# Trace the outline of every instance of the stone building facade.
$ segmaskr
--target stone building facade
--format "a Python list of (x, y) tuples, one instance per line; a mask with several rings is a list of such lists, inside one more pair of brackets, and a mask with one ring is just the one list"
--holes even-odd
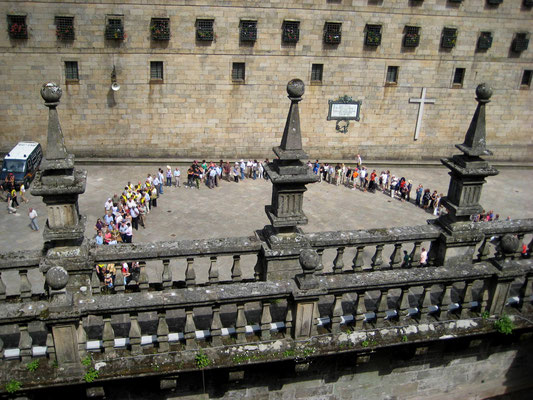
[[(5, 26), (0, 36), (2, 74), (0, 108), (0, 151), (7, 151), (20, 140), (44, 141), (46, 134), (35, 115), (46, 116), (34, 87), (51, 80), (63, 85), (64, 93), (60, 114), (67, 147), (78, 156), (132, 157), (153, 156), (184, 158), (270, 158), (272, 146), (278, 144), (283, 130), (286, 105), (278, 102), (288, 80), (300, 77), (308, 87), (301, 107), (303, 144), (311, 158), (352, 159), (357, 152), (374, 159), (433, 159), (451, 153), (451, 143), (461, 142), (472, 115), (471, 93), (479, 83), (487, 81), (495, 91), (487, 111), (487, 145), (503, 160), (532, 160), (533, 151), (533, 124), (531, 78), (533, 67), (533, 46), (527, 43), (533, 24), (533, 11), (524, 0), (506, 0), (494, 6), (487, 1), (415, 0), (298, 0), (287, 3), (274, 0), (259, 1), (159, 0), (148, 2), (134, 0), (105, 2), (97, 1), (69, 2), (48, 0), (40, 1), (0, 1)], [(328, 101), (346, 95), (362, 102), (360, 122), (352, 122), (346, 135), (335, 130), (335, 121), (327, 121)], [(424, 107), (418, 140), (414, 140), (419, 104), (409, 101), (420, 97), (425, 87), (426, 98), (435, 100)], [(297, 43), (283, 42), (284, 22), (299, 22), (299, 35)], [(256, 25), (256, 41), (239, 40), (244, 20)], [(213, 40), (202, 40), (197, 31), (201, 19), (212, 21)], [(378, 46), (366, 44), (370, 24), (380, 26), (381, 39)], [(413, 32), (409, 27), (418, 27), (418, 46), (406, 46), (407, 35)], [(327, 22), (342, 24), (332, 39), (324, 33)], [(477, 47), (483, 32), (490, 32), (490, 48), (481, 50)], [(152, 18), (163, 18), (163, 37), (152, 38), (158, 26)], [(452, 48), (443, 48), (444, 27), (457, 30), (445, 43)], [(111, 74), (115, 65), (118, 92), (111, 89)], [(118, 22), (124, 29), (106, 32), (106, 26)]]

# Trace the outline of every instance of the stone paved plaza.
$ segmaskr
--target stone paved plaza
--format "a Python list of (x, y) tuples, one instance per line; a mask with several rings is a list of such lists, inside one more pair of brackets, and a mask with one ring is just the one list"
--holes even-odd
[[(203, 185), (200, 190), (184, 188), (164, 188), (164, 193), (158, 201), (158, 207), (147, 217), (147, 228), (134, 231), (133, 242), (208, 238), (234, 236), (247, 236), (269, 223), (263, 207), (270, 202), (272, 187), (271, 181), (247, 179), (243, 182), (236, 183), (223, 181), (220, 187), (212, 190)], [(373, 194), (321, 182), (309, 185), (304, 197), (304, 209), (310, 223), (302, 228), (307, 232), (337, 230), (350, 230), (424, 224), (432, 215), (413, 205), (394, 200), (379, 192)], [(92, 165), (78, 165), (77, 168), (88, 170), (87, 188), (79, 202), (80, 212), (88, 217), (86, 237), (94, 238), (96, 218), (103, 215), (105, 201), (115, 193), (119, 193), (128, 181), (135, 182), (145, 179), (148, 173), (155, 173), (158, 167), (165, 169), (166, 164), (133, 166), (105, 164), (100, 166)], [(484, 186), (480, 202), (487, 210), (492, 209), (503, 218), (533, 218), (533, 171), (529, 169), (501, 168), (499, 175), (489, 178)], [(42, 245), (42, 228), (46, 220), (46, 210), (41, 198), (30, 196), (30, 203), (21, 204), (17, 215), (10, 215), (5, 208), (0, 215), (0, 240), (2, 251), (33, 249), (39, 249)], [(420, 183), (426, 187), (446, 194), (449, 182), (448, 170), (443, 166), (419, 168), (405, 167), (370, 166), (379, 172), (383, 169), (390, 169), (392, 174), (412, 179), (414, 188)], [(41, 231), (35, 233), (29, 227), (28, 209), (31, 205), (38, 211)], [(182, 175), (186, 175), (187, 166), (181, 165)]]

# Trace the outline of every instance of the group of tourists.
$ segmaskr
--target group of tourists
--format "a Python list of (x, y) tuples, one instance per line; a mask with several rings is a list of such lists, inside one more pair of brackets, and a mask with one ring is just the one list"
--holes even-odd
[(139, 262), (124, 262), (119, 264), (111, 263), (107, 264), (103, 263), (96, 265), (96, 273), (103, 287), (111, 289), (115, 286), (116, 282), (116, 276), (117, 268), (120, 268), (123, 278), (123, 285), (128, 285), (132, 280), (138, 283), (140, 274), (140, 267)]
[[(6, 200), (7, 204), (7, 210), (9, 214), (17, 214), (17, 209), (20, 205), (18, 199), (17, 192), (15, 184), (14, 173), (9, 173), (4, 180), (0, 185), (0, 189), (2, 196)], [(27, 203), (29, 200), (25, 197), (26, 191), (24, 184), (20, 184), (19, 191), (21, 201)]]
[[(268, 164), (269, 160), (265, 159), (264, 163), (249, 159), (247, 162), (242, 159), (233, 164), (228, 161), (221, 160), (218, 164), (212, 161), (208, 163), (204, 159), (200, 164), (195, 160), (191, 166), (187, 169), (187, 182), (186, 187), (200, 189), (200, 183), (204, 184), (211, 189), (220, 185), (221, 180), (232, 181), (237, 183), (246, 179), (268, 179), (265, 172), (264, 165)], [(179, 188), (179, 177), (175, 182)]]

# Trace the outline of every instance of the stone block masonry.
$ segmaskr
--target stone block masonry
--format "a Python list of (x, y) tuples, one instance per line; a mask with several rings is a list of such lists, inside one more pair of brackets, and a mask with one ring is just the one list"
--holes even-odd
[[(67, 147), (78, 156), (116, 156), (118, 148), (123, 157), (230, 158), (266, 158), (279, 141), (284, 125), (285, 112), (278, 100), (285, 92), (284, 82), (297, 77), (303, 79), (308, 88), (301, 109), (303, 145), (311, 158), (350, 159), (358, 152), (375, 159), (434, 159), (450, 154), (450, 143), (456, 143), (468, 127), (471, 112), (470, 93), (481, 82), (491, 83), (495, 93), (487, 109), (487, 143), (498, 148), (497, 157), (503, 160), (531, 160), (533, 115), (529, 112), (533, 91), (520, 86), (523, 70), (533, 70), (532, 47), (517, 55), (509, 50), (515, 33), (531, 31), (532, 14), (512, 2), (504, 2), (496, 10), (466, 1), (457, 6), (443, 0), (421, 2), (416, 8), (406, 1), (394, 1), (376, 5), (364, 1), (329, 3), (316, 0), (311, 2), (262, 2), (260, 6), (250, 6), (248, 2), (217, 3), (160, 1), (147, 5), (134, 1), (125, 1), (107, 5), (94, 3), (66, 4), (54, 1), (0, 4), (0, 15), (25, 14), (29, 30), (29, 39), (9, 39), (7, 31), (0, 35), (1, 61), (7, 77), (1, 85), (4, 95), (0, 101), (1, 137), (0, 151), (7, 151), (20, 140), (44, 141), (44, 133), (33, 116), (45, 116), (34, 88), (49, 80), (56, 80), (65, 90), (60, 113)], [(334, 121), (327, 121), (328, 101), (345, 94), (362, 101), (361, 122), (352, 123), (347, 134), (336, 133)], [(106, 15), (123, 14), (126, 40), (117, 41), (104, 40)], [(54, 22), (55, 15), (74, 15), (75, 41), (57, 41)], [(413, 141), (419, 105), (409, 103), (409, 97), (419, 97), (422, 88), (426, 88), (428, 98), (436, 98), (436, 104), (425, 106), (419, 140)], [(170, 21), (170, 41), (150, 40), (150, 22), (152, 17), (167, 17)], [(257, 19), (257, 41), (252, 45), (239, 43), (239, 24), (241, 19)], [(214, 18), (214, 42), (196, 42), (195, 21), (199, 18)], [(284, 44), (281, 39), (281, 25), (287, 19), (300, 20), (300, 41), (295, 44)], [(324, 45), (322, 38), (325, 21), (342, 22), (342, 39), (339, 45)], [(382, 24), (382, 42), (377, 48), (364, 47), (365, 24)], [(440, 48), (442, 27), (458, 28), (457, 46), (447, 52)], [(420, 27), (420, 45), (415, 48), (404, 48), (402, 44), (405, 25)], [(481, 31), (492, 31), (493, 46), (485, 52), (476, 52), (477, 37)], [(163, 82), (150, 82), (150, 61), (163, 61)], [(65, 61), (78, 62), (79, 81), (65, 82)], [(245, 63), (245, 83), (232, 83), (232, 66), (234, 62)], [(312, 64), (323, 64), (322, 84), (310, 84)], [(398, 66), (397, 84), (386, 85), (387, 68)], [(465, 68), (462, 87), (452, 87), (455, 68)], [(117, 93), (110, 90), (113, 65), (121, 88)]]

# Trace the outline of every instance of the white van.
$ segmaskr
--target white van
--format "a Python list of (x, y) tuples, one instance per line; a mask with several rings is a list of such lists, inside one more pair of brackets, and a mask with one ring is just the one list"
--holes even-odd
[(31, 182), (35, 176), (35, 174), (39, 167), (43, 156), (42, 147), (38, 142), (19, 142), (4, 158), (0, 175), (0, 183), (4, 190), (11, 189), (10, 174), (14, 175), (14, 181), (15, 189), (19, 190), (21, 184), (24, 183), (25, 188), (29, 188)]

